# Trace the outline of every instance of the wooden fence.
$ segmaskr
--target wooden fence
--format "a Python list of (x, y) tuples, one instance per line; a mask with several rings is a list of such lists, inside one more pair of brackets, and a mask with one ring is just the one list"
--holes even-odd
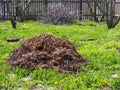
[[(106, 19), (106, 15), (110, 15), (110, 13), (106, 14), (106, 6), (105, 0), (32, 0), (30, 1), (26, 0), (22, 0), (20, 3), (21, 7), (19, 11), (19, 9), (16, 9), (16, 4), (13, 2), (9, 0), (8, 2), (6, 1), (0, 0), (0, 20), (7, 20), (11, 19), (12, 16), (16, 16), (17, 14), (17, 12), (21, 14), (17, 15), (24, 20), (36, 20), (40, 19), (40, 17), (44, 15), (44, 13), (49, 11), (51, 10), (50, 7), (52, 7), (57, 6), (61, 4), (65, 6), (66, 10), (68, 9), (66, 8), (69, 8), (77, 10), (77, 14), (79, 15), (79, 20), (88, 20), (101, 21)], [(115, 16), (120, 14), (119, 10), (120, 2), (118, 1), (117, 1), (115, 6), (115, 10), (114, 14)], [(109, 1), (109, 4), (111, 4), (113, 0), (107, 0), (106, 1)]]

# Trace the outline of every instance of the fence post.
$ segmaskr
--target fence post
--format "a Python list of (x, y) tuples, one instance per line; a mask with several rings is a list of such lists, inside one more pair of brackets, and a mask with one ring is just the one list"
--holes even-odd
[(79, 19), (82, 20), (82, 0), (80, 0), (80, 14)]
[(5, 19), (5, 1), (3, 1), (3, 11), (4, 15), (3, 16)]
[(98, 1), (94, 0), (94, 21), (97, 21), (96, 14), (96, 2)]
[(45, 12), (47, 12), (48, 4), (48, 0), (44, 0), (45, 10)]

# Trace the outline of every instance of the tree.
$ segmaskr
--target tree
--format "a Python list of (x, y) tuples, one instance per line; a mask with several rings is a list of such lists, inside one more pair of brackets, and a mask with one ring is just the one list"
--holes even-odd
[(112, 28), (113, 28), (119, 23), (120, 17), (116, 17), (115, 14), (115, 4), (116, 0), (106, 0), (106, 22), (109, 29)]
[[(7, 10), (7, 11), (9, 14), (11, 22), (13, 28), (16, 28), (16, 20), (21, 21), (21, 17), (24, 13), (27, 8), (31, 2), (33, 0), (29, 0), (26, 6), (26, 7), (23, 8), (23, 4), (25, 4), (20, 1), (22, 0), (11, 0), (13, 1), (9, 0), (6, 0)], [(16, 7), (14, 8), (12, 5), (13, 9), (16, 9), (14, 10), (16, 11), (12, 13), (10, 9), (11, 3)]]

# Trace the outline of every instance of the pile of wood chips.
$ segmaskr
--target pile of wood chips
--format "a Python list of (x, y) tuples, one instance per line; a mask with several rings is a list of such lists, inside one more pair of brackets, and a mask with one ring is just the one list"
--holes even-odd
[(21, 67), (26, 67), (31, 69), (40, 68), (51, 68), (57, 70), (61, 72), (70, 72), (74, 73), (79, 71), (80, 69), (80, 64), (86, 65), (86, 60), (76, 51), (76, 47), (72, 43), (65, 39), (59, 38), (55, 38), (54, 36), (45, 34), (40, 34), (42, 35), (29, 39), (25, 40), (21, 45), (21, 46), (13, 51), (13, 53), (7, 60), (10, 65), (14, 67), (18, 66)]

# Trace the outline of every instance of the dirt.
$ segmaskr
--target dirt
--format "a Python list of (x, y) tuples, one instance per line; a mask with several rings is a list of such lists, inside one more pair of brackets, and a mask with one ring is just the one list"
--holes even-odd
[(39, 85), (36, 85), (30, 88), (29, 90), (64, 90), (60, 87), (54, 86), (45, 85), (41, 84), (37, 84)]
[(7, 59), (7, 61), (11, 66), (16, 67), (16, 66), (30, 68), (28, 69), (45, 68), (51, 68), (57, 70), (61, 72), (78, 72), (80, 69), (80, 64), (86, 65), (86, 61), (77, 51), (75, 45), (68, 41), (68, 40), (61, 38), (57, 38), (51, 35), (44, 34), (40, 34), (42, 35), (29, 39), (26, 40), (21, 43), (20, 47), (14, 50), (12, 55)]

